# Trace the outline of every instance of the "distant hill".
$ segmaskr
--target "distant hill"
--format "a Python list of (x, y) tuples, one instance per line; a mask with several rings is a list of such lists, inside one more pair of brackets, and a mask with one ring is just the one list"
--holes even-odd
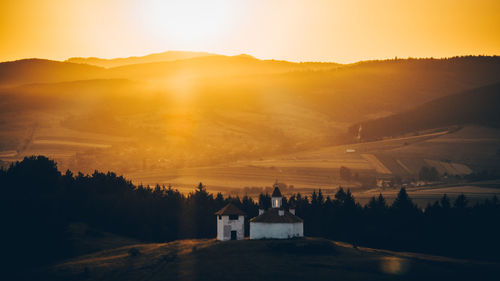
[[(144, 163), (150, 161), (159, 167), (180, 167), (218, 164), (238, 160), (258, 159), (272, 155), (315, 149), (347, 142), (346, 132), (351, 124), (406, 111), (438, 98), (500, 81), (500, 57), (459, 57), (447, 59), (417, 59), (370, 61), (347, 65), (331, 63), (300, 63), (272, 60), (261, 60), (247, 55), (229, 56), (214, 55), (171, 61), (133, 64), (110, 68), (104, 68), (82, 64), (41, 60), (25, 60), (0, 64), (0, 100), (0, 129), (4, 134), (0, 141), (0, 150), (15, 150), (21, 139), (29, 140), (30, 133), (25, 128), (37, 128), (38, 135), (46, 129), (49, 136), (60, 127), (81, 133), (93, 133), (132, 137), (130, 142), (112, 152), (98, 156), (106, 169), (127, 166), (129, 162)], [(97, 161), (71, 161), (64, 162), (76, 170)], [(34, 146), (33, 154), (41, 153), (40, 146)], [(74, 155), (60, 147), (61, 155)], [(124, 157), (130, 157), (128, 162), (123, 161)]]
[(373, 120), (370, 120), (353, 125), (350, 129), (351, 135), (356, 135), (360, 126), (362, 127), (361, 134), (362, 139), (373, 139), (391, 136), (395, 136), (411, 132), (455, 125), (474, 124), (500, 128), (500, 82), (498, 83), (481, 87), (436, 99), (404, 112), (386, 117)]
[(101, 58), (93, 57), (84, 58), (80, 57), (75, 57), (69, 58), (66, 62), (95, 65), (101, 67), (109, 68), (133, 64), (145, 63), (160, 62), (187, 59), (198, 57), (209, 56), (214, 55), (209, 53), (203, 52), (174, 51), (165, 51), (167, 52), (158, 53), (142, 56), (136, 56), (124, 58), (105, 59)]
[[(173, 78), (189, 79), (198, 78), (204, 79), (217, 77), (226, 78), (237, 76), (264, 75), (286, 73), (294, 71), (306, 71), (329, 70), (338, 66), (338, 64), (332, 63), (297, 63), (285, 61), (269, 60), (262, 60), (246, 55), (229, 56), (213, 55), (173, 61), (157, 62), (127, 65), (108, 69), (107, 76), (113, 78), (143, 79), (148, 81), (163, 80)], [(230, 81), (222, 81), (223, 84)]]
[(65, 81), (92, 79), (97, 78), (103, 74), (104, 69), (99, 67), (87, 65), (56, 61), (41, 59), (24, 59), (20, 60), (0, 63), (0, 87), (6, 87), (30, 83), (51, 83)]
[(169, 60), (162, 60), (162, 54), (157, 54), (130, 60), (138, 63), (124, 63), (117, 67), (107, 68), (81, 63), (75, 63), (78, 59), (73, 59), (63, 62), (41, 59), (26, 59), (0, 63), (0, 87), (9, 87), (34, 83), (54, 83), (78, 80), (105, 79), (123, 79), (151, 81), (160, 81), (163, 85), (166, 79), (204, 78), (223, 77), (249, 75), (261, 75), (283, 73), (294, 71), (310, 71), (330, 69), (339, 65), (334, 63), (296, 63), (284, 61), (268, 60), (260, 60), (248, 55), (227, 56), (219, 55), (212, 55), (208, 54), (193, 56), (177, 60), (173, 59)]

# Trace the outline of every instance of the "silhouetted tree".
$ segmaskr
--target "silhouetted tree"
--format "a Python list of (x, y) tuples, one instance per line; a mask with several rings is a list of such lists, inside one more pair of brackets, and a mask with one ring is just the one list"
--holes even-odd
[(333, 203), (337, 206), (343, 206), (346, 200), (347, 195), (342, 187), (339, 187), (339, 188), (335, 195), (334, 194), (335, 199), (335, 203)]
[(467, 208), (468, 202), (468, 201), (465, 195), (462, 192), (456, 199), (454, 203), (454, 208), (459, 209), (463, 209)]
[(440, 203), (441, 207), (445, 210), (447, 210), (451, 208), (451, 204), (449, 199), (447, 195), (445, 193), (441, 199), (440, 198)]
[(405, 188), (401, 188), (398, 194), (391, 207), (393, 209), (402, 213), (407, 213), (416, 209), (416, 207), (408, 195)]
[(387, 204), (385, 199), (381, 193), (380, 193), (378, 197), (377, 198), (373, 197), (370, 200), (366, 207), (370, 210), (370, 211), (379, 213), (385, 211), (387, 208)]
[[(61, 175), (55, 162), (43, 156), (37, 156), (12, 164), (8, 169), (0, 170), (0, 212), (3, 216), (2, 231), (5, 255), (9, 257), (7, 266), (18, 264), (25, 266), (37, 265), (72, 256), (72, 248), (68, 234), (68, 225), (74, 222), (83, 222), (94, 228), (145, 241), (160, 242), (197, 237), (216, 237), (215, 212), (231, 201), (248, 214), (247, 219), (257, 215), (259, 206), (251, 197), (224, 197), (220, 192), (214, 197), (201, 182), (194, 191), (185, 195), (170, 186), (136, 186), (126, 179), (111, 172), (104, 173), (96, 171), (90, 175), (68, 171)], [(468, 200), (463, 194), (457, 197), (452, 208), (448, 196), (443, 196), (440, 200), (428, 205), (424, 212), (417, 208), (403, 187), (389, 209), (382, 194), (372, 198), (364, 208), (357, 203), (350, 190), (339, 187), (333, 199), (328, 196), (324, 197), (322, 190), (314, 191), (310, 198), (299, 193), (290, 196), (286, 203), (295, 205), (297, 215), (304, 219), (305, 234), (350, 242), (375, 247), (461, 256), (465, 255), (482, 258), (497, 259), (500, 246), (496, 241), (500, 233), (500, 229), (495, 222), (500, 220), (500, 201), (495, 197), (468, 208)], [(271, 208), (270, 195), (260, 193), (258, 202), (265, 208)]]
[(260, 194), (259, 197), (259, 207), (265, 210), (271, 207), (271, 198), (269, 194), (267, 193), (265, 194)]

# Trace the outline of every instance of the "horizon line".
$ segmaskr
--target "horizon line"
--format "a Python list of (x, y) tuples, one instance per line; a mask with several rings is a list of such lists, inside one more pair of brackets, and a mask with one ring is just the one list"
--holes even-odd
[[(348, 62), (339, 62), (327, 60), (300, 60), (273, 58), (265, 58), (259, 57), (246, 53), (228, 54), (194, 50), (167, 50), (165, 51), (153, 52), (127, 56), (108, 57), (88, 56), (73, 56), (61, 59), (62, 58), (32, 57), (27, 57), (12, 59), (8, 59), (0, 62), (1, 63), (13, 62), (17, 61), (35, 59), (62, 62), (68, 62), (68, 60), (73, 58), (88, 59), (95, 59), (108, 60), (123, 59), (138, 58), (146, 56), (171, 52), (201, 53), (205, 53), (214, 56), (223, 56), (232, 57), (244, 55), (250, 56), (256, 59), (264, 61), (282, 61), (294, 63), (328, 63), (346, 65), (354, 64), (363, 62), (380, 61), (422, 59), (432, 59), (441, 60), (464, 57), (499, 57), (500, 53), (488, 55), (486, 54), (466, 54), (436, 57), (434, 56), (410, 56), (404, 57), (400, 56), (388, 57), (370, 58)], [(184, 60), (186, 59), (177, 59), (170, 61)]]

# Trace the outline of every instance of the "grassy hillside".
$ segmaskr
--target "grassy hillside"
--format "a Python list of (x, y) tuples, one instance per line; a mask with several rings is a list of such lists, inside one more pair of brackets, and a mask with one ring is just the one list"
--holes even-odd
[(67, 233), (70, 241), (69, 246), (71, 247), (70, 252), (71, 256), (78, 256), (104, 250), (116, 248), (139, 243), (138, 240), (113, 234), (108, 232), (103, 232), (91, 227), (84, 223), (72, 223), (68, 225)]
[(494, 280), (499, 273), (498, 264), (465, 260), (461, 260), (411, 253), (402, 253), (364, 248), (354, 249), (349, 245), (321, 239), (308, 238), (295, 240), (255, 240), (220, 242), (212, 240), (183, 240), (160, 244), (137, 244), (100, 252), (75, 258), (38, 271), (38, 276), (46, 276), (52, 280), (227, 280), (392, 280), (469, 280), (479, 278), (483, 280)]
[(500, 113), (497, 108), (500, 103), (500, 83), (494, 84), (477, 88), (460, 93), (436, 99), (405, 112), (374, 120), (359, 123), (351, 127), (350, 131), (354, 135), (358, 133), (359, 126), (363, 127), (360, 136), (362, 140), (366, 140), (399, 135), (412, 132), (455, 125), (472, 124), (476, 124), (495, 127), (500, 127)]

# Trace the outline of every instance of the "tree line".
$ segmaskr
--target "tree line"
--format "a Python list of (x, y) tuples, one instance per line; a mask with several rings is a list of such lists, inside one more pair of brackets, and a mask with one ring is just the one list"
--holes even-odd
[[(192, 193), (184, 194), (171, 187), (159, 186), (136, 186), (126, 179), (111, 172), (103, 173), (96, 171), (90, 175), (68, 171), (61, 173), (54, 161), (42, 156), (32, 156), (13, 164), (7, 169), (0, 170), (2, 229), (4, 252), (8, 255), (11, 265), (34, 265), (72, 256), (72, 247), (67, 227), (71, 222), (83, 222), (96, 229), (134, 238), (146, 242), (164, 242), (188, 238), (211, 238), (216, 236), (216, 221), (215, 212), (231, 201), (247, 213), (247, 232), (249, 219), (258, 215), (258, 208), (270, 208), (270, 194), (261, 194), (255, 200), (247, 196), (241, 198), (209, 193), (201, 183)], [(388, 204), (382, 195), (373, 198), (364, 206), (360, 205), (348, 189), (339, 188), (334, 197), (326, 196), (319, 189), (308, 196), (299, 193), (283, 198), (284, 207), (295, 206), (297, 215), (304, 219), (304, 231), (306, 236), (315, 236), (344, 241), (363, 246), (438, 254), (451, 256), (498, 259), (497, 254), (500, 249), (499, 236), (500, 203), (496, 197), (473, 205), (469, 204), (468, 199), (463, 195), (452, 201), (445, 195), (438, 201), (422, 209), (415, 206), (403, 187), (392, 204)]]

